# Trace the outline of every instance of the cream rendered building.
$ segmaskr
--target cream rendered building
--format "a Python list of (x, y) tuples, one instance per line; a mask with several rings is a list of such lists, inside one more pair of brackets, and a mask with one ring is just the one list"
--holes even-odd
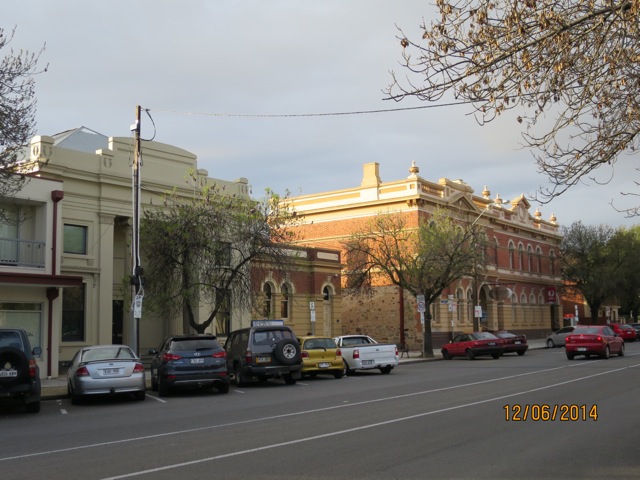
[[(132, 273), (132, 219), (133, 215), (132, 162), (134, 155), (133, 139), (124, 137), (107, 137), (83, 127), (53, 136), (37, 136), (32, 139), (27, 157), (29, 172), (48, 182), (54, 182), (64, 198), (59, 201), (61, 213), (57, 230), (59, 263), (57, 267), (61, 276), (81, 280), (81, 285), (61, 288), (59, 297), (51, 302), (52, 334), (43, 333), (42, 346), (51, 345), (48, 357), (43, 354), (42, 365), (49, 375), (56, 376), (61, 362), (70, 360), (79, 347), (90, 344), (129, 343), (134, 338), (131, 308), (132, 288), (128, 282)], [(145, 141), (142, 145), (141, 191), (141, 207), (161, 204), (163, 193), (175, 189), (185, 196), (193, 195), (193, 187), (189, 180), (189, 172), (194, 172), (199, 180), (224, 187), (225, 194), (250, 197), (248, 181), (244, 177), (232, 182), (209, 178), (206, 170), (198, 170), (196, 156), (188, 151), (162, 143)], [(181, 319), (157, 318), (144, 311), (144, 301), (138, 334), (140, 353), (156, 346), (166, 334), (184, 332)], [(232, 322), (236, 327), (249, 323), (249, 312), (232, 311)], [(6, 285), (0, 285), (0, 297), (11, 296)], [(42, 301), (43, 291), (36, 292), (31, 300)], [(47, 190), (40, 195), (50, 195)], [(49, 221), (46, 228), (52, 228)]]

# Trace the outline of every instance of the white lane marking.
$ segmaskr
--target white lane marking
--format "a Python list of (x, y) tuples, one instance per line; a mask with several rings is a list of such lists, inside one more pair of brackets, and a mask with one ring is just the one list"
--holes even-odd
[(61, 414), (65, 415), (67, 414), (67, 410), (65, 409), (61, 409)]
[(111, 477), (104, 478), (103, 480), (117, 480), (189, 466), (256, 452), (278, 448), (345, 434), (416, 419), (436, 414), (443, 413), (479, 405), (557, 387), (584, 380), (624, 370), (631, 367), (624, 367), (606, 372), (601, 372), (583, 377), (523, 391), (450, 407), (439, 409), (385, 421), (373, 423), (356, 427), (314, 436), (306, 437), (284, 442), (213, 456), (191, 461), (173, 464)]
[[(65, 448), (0, 458), (0, 462), (19, 459), (87, 449), (151, 439), (217, 429), (278, 419), (328, 411), (343, 408), (348, 408), (363, 405), (382, 402), (462, 388), (512, 379), (561, 369), (579, 365), (583, 362), (571, 365), (524, 373), (453, 386), (375, 399), (352, 403), (345, 403), (338, 405), (302, 411), (264, 417), (223, 424), (214, 425), (144, 436)], [(631, 368), (640, 367), (640, 363), (609, 371), (572, 380), (565, 383), (587, 379), (599, 375), (616, 372)], [(583, 364), (592, 364), (597, 361), (588, 361)], [(540, 387), (541, 390), (549, 387)]]
[(161, 403), (167, 403), (167, 401), (160, 398), (154, 395), (146, 394), (147, 398), (151, 398)]

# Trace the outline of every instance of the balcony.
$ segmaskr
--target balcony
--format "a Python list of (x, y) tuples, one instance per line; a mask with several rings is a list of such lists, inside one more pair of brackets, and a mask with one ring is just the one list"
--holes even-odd
[(0, 265), (5, 265), (21, 267), (40, 268), (45, 268), (45, 242), (39, 241), (33, 241), (5, 238), (0, 238)]

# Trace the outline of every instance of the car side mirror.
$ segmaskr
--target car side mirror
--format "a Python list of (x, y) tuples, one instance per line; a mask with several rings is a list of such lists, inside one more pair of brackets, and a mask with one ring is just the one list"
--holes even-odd
[(41, 347), (34, 347), (32, 351), (32, 354), (35, 356), (40, 356), (42, 354), (42, 350)]
[(157, 349), (153, 348), (151, 349), (149, 349), (148, 353), (151, 355), (156, 355), (158, 353)]

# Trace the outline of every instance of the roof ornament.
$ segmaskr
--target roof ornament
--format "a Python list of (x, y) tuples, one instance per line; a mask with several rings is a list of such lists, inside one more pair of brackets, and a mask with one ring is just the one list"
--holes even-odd
[(409, 167), (410, 176), (413, 177), (417, 176), (417, 175), (419, 172), (419, 166), (418, 168), (416, 164), (414, 159), (412, 162), (412, 164), (410, 168)]

